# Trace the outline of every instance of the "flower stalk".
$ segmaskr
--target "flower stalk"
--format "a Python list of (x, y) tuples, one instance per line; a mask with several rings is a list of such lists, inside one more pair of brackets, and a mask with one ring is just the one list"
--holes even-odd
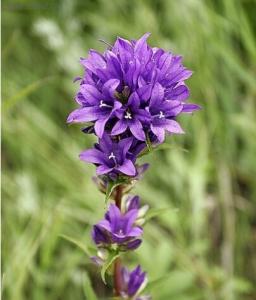
[[(121, 259), (119, 256), (114, 263), (114, 276), (113, 274), (114, 280), (114, 292), (115, 296), (120, 296), (122, 288), (121, 271), (122, 266), (121, 265)], [(121, 185), (119, 187), (118, 185), (116, 189), (115, 202), (117, 207), (121, 210), (122, 202), (122, 193), (123, 189)]]

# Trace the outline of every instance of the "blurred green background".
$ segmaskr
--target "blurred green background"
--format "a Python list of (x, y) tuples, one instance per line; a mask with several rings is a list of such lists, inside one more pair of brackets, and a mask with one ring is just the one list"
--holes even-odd
[[(74, 77), (83, 73), (79, 60), (91, 47), (103, 52), (105, 46), (97, 40), (101, 38), (112, 43), (118, 35), (127, 38), (137, 38), (147, 31), (152, 33), (148, 43), (183, 54), (185, 66), (195, 71), (188, 83), (192, 92), (191, 102), (202, 104), (204, 109), (192, 116), (184, 116), (180, 120), (187, 135), (168, 138), (173, 149), (156, 152), (145, 158), (151, 162), (151, 167), (136, 189), (143, 202), (155, 208), (174, 208), (149, 222), (145, 229), (144, 242), (140, 249), (126, 259), (131, 268), (138, 261), (148, 273), (150, 284), (148, 290), (156, 300), (215, 300), (256, 299), (256, 121), (256, 37), (256, 2), (252, 0), (158, 0), (154, 1), (96, 0), (31, 1), (5, 0), (2, 4), (2, 68), (3, 72), (2, 95), (3, 144), (2, 149), (3, 243), (2, 247), (3, 267), (3, 300), (40, 300), (107, 299), (111, 292), (101, 284), (99, 271), (81, 250), (60, 237), (61, 233), (71, 236), (88, 246), (92, 245), (90, 238), (90, 228), (103, 214), (103, 195), (98, 192), (91, 180), (95, 170), (93, 166), (84, 164), (78, 160), (78, 153), (93, 143), (93, 137), (81, 134), (79, 126), (67, 126), (65, 122), (67, 115), (75, 106), (73, 99), (78, 85), (71, 82)], [(97, 297), (92, 296), (91, 286), (96, 291)]]

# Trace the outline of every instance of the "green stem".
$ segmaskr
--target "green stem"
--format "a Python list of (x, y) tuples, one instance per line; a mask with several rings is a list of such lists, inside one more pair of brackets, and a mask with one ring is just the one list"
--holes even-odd
[[(122, 287), (121, 268), (122, 270), (121, 259), (119, 258), (118, 257), (115, 261), (114, 266), (114, 290), (115, 296), (120, 296)], [(115, 200), (114, 198), (117, 207), (121, 210), (122, 198), (123, 189), (121, 185), (119, 187), (118, 185), (116, 189)]]

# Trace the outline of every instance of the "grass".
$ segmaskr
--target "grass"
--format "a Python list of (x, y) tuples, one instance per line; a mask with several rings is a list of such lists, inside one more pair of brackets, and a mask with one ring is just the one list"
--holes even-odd
[(138, 260), (148, 272), (150, 283), (148, 289), (154, 299), (199, 300), (216, 300), (255, 299), (256, 257), (255, 223), (256, 133), (255, 79), (256, 63), (255, 12), (256, 4), (253, 0), (234, 1), (230, 0), (208, 1), (190, 0), (170, 1), (166, 0), (132, 1), (117, 0), (77, 1), (4, 1), (2, 5), (3, 42), (2, 47), (3, 82), (2, 89), (3, 151), (2, 155), (3, 237), (2, 255), (3, 261), (3, 298), (11, 300), (45, 300), (94, 299), (92, 288), (96, 291), (96, 299), (107, 299), (111, 292), (101, 284), (99, 271), (90, 262), (87, 255), (77, 247), (63, 239), (60, 235), (67, 235), (79, 240), (87, 247), (91, 246), (90, 233), (91, 225), (101, 217), (103, 212), (103, 198), (91, 181), (95, 169), (78, 161), (78, 153), (93, 143), (93, 138), (81, 135), (77, 126), (68, 127), (65, 123), (66, 115), (76, 106), (72, 100), (77, 87), (71, 80), (83, 71), (78, 62), (80, 56), (85, 56), (89, 47), (102, 51), (105, 45), (96, 41), (101, 38), (112, 43), (118, 34), (127, 38), (137, 38), (144, 32), (153, 32), (149, 43), (183, 54), (186, 66), (195, 71), (189, 83), (192, 92), (191, 100), (203, 106), (203, 110), (191, 117), (183, 117), (181, 121), (187, 135), (168, 138), (172, 148), (153, 153), (145, 158), (151, 161), (150, 169), (135, 190), (153, 208), (171, 208), (160, 216), (150, 221), (145, 230), (144, 245), (127, 259), (132, 267)]

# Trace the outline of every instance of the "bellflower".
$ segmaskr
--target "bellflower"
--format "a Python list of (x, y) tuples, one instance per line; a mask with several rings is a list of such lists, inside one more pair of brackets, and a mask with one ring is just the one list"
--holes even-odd
[(142, 271), (140, 266), (137, 266), (133, 271), (129, 272), (127, 268), (124, 267), (122, 270), (122, 288), (121, 295), (123, 299), (131, 298), (137, 300), (149, 300), (152, 298), (148, 296), (139, 296), (139, 295), (145, 287), (147, 283), (147, 280), (146, 273)]
[(105, 133), (102, 138), (103, 139), (99, 139), (99, 143), (95, 145), (95, 148), (90, 149), (83, 151), (80, 155), (80, 159), (84, 161), (93, 163), (97, 165), (96, 171), (97, 175), (101, 175), (111, 173), (119, 174), (123, 174), (129, 176), (136, 176), (136, 170), (134, 164), (131, 159), (131, 154), (128, 158), (128, 152), (133, 142), (133, 138), (126, 138), (119, 141), (114, 141)]
[(137, 217), (138, 213), (138, 209), (132, 209), (127, 212), (122, 214), (117, 206), (113, 204), (109, 205), (109, 209), (105, 215), (105, 218), (97, 224), (93, 226), (92, 237), (96, 245), (103, 247), (108, 247), (114, 244), (118, 246), (120, 250), (132, 250), (138, 248), (141, 243), (140, 237), (142, 236), (143, 231), (141, 227), (135, 225), (134, 223)]
[(145, 141), (147, 136), (152, 136), (156, 138), (158, 143), (163, 143), (166, 132), (173, 134), (184, 133), (175, 118), (182, 113), (190, 113), (201, 108), (197, 105), (185, 103), (189, 96), (189, 90), (185, 82), (193, 73), (182, 65), (182, 56), (175, 55), (160, 48), (151, 47), (147, 44), (148, 32), (139, 39), (135, 41), (130, 41), (119, 37), (111, 48), (101, 54), (94, 50), (90, 50), (87, 58), (82, 58), (81, 63), (85, 69), (85, 75), (80, 81), (80, 87), (75, 99), (80, 107), (70, 114), (67, 121), (71, 123), (84, 123), (91, 122), (97, 137), (102, 138), (104, 131), (108, 131), (114, 136), (126, 133), (141, 141)]
[[(91, 133), (97, 135), (98, 141), (93, 148), (83, 151), (80, 155), (80, 159), (86, 162), (93, 163), (96, 167), (96, 176), (94, 180), (100, 191), (106, 195), (105, 199), (112, 198), (116, 203), (110, 205), (103, 219), (93, 226), (92, 233), (92, 238), (98, 249), (97, 254), (91, 258), (96, 264), (102, 266), (101, 276), (105, 283), (105, 271), (113, 272), (114, 293), (118, 298), (138, 300), (148, 300), (152, 297), (140, 295), (147, 282), (146, 274), (139, 266), (130, 272), (122, 266), (120, 252), (137, 249), (140, 245), (143, 232), (142, 226), (146, 220), (147, 205), (140, 207), (140, 200), (138, 196), (132, 196), (128, 194), (134, 185), (148, 168), (148, 164), (138, 165), (137, 159), (159, 144), (164, 142), (166, 134), (180, 134), (185, 133), (177, 121), (178, 116), (184, 113), (191, 113), (201, 108), (196, 104), (187, 103), (190, 93), (185, 82), (193, 73), (182, 65), (182, 57), (156, 47), (151, 47), (146, 43), (150, 34), (147, 33), (137, 40), (128, 40), (118, 37), (113, 45), (102, 54), (94, 50), (90, 50), (87, 58), (81, 58), (80, 62), (84, 68), (84, 77), (74, 79), (80, 82), (79, 89), (75, 97), (78, 107), (68, 116), (67, 123), (85, 123), (82, 131), (87, 134)], [(111, 269), (109, 264), (116, 265)]]

